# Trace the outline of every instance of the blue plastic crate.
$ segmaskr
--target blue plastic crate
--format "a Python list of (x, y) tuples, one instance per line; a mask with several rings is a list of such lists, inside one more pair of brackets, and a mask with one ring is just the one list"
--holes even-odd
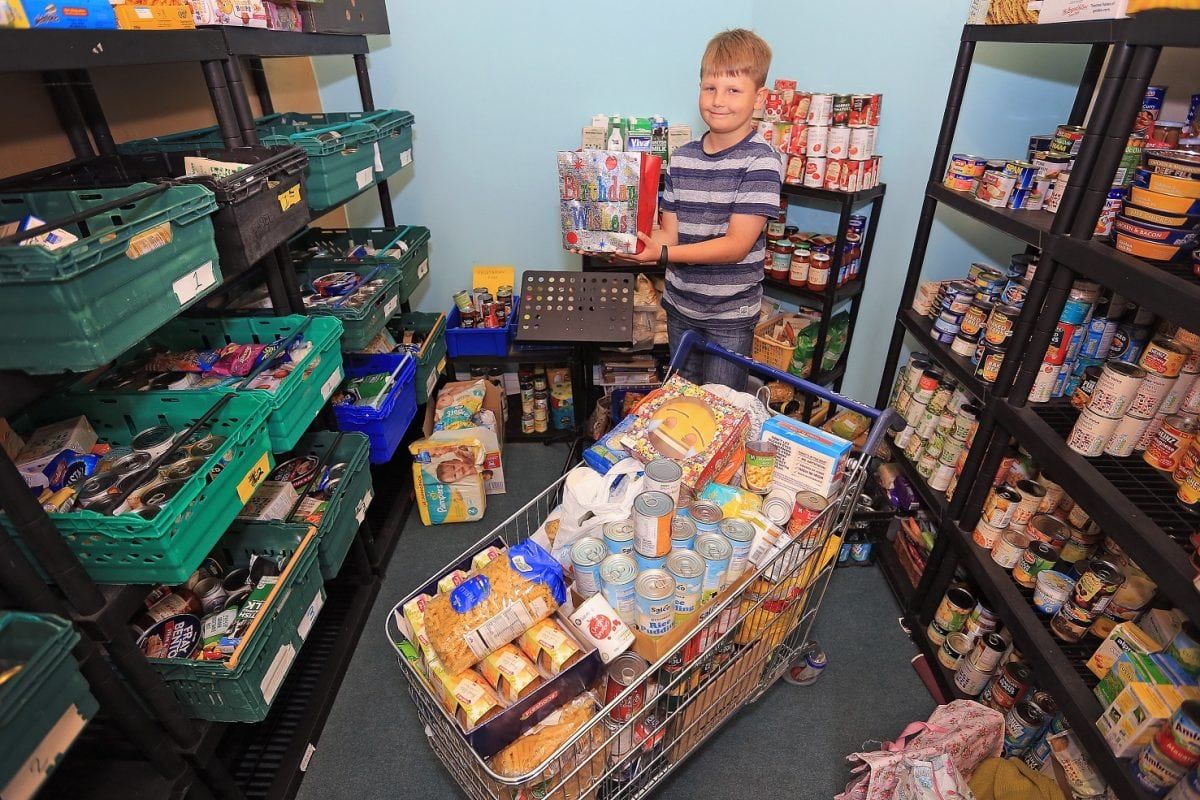
[(347, 355), (344, 361), (344, 368), (347, 379), (378, 373), (391, 373), (401, 362), (405, 362), (391, 391), (379, 410), (349, 405), (333, 405), (339, 430), (365, 433), (370, 442), (370, 463), (377, 464), (388, 462), (398, 447), (416, 414), (417, 409), (415, 383), (416, 362), (409, 354)]
[(447, 318), (446, 329), (446, 337), (448, 356), (452, 358), (475, 356), (507, 356), (509, 352), (509, 340), (515, 336), (516, 324), (518, 317), (519, 297), (514, 296), (512, 311), (504, 328), (461, 328), (461, 314), (457, 306), (452, 308)]

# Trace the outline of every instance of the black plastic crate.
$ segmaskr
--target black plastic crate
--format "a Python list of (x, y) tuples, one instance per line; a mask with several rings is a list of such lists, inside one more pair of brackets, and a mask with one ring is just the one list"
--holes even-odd
[[(218, 206), (213, 222), (222, 272), (226, 279), (244, 271), (304, 227), (310, 217), (303, 177), (309, 158), (299, 147), (256, 147), (214, 151), (174, 152), (152, 152), (78, 159), (16, 176), (0, 181), (0, 192), (36, 190), (122, 187), (137, 182), (171, 180), (202, 185), (214, 193)], [(185, 157), (189, 155), (252, 165), (226, 178), (197, 177), (183, 178)]]

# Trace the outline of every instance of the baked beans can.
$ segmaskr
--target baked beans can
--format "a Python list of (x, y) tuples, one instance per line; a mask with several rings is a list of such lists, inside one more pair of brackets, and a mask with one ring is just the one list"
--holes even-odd
[(803, 185), (812, 188), (824, 188), (826, 169), (826, 158), (823, 156), (807, 156), (805, 162)]
[(634, 551), (634, 541), (635, 531), (632, 521), (626, 520), (607, 522), (603, 527), (603, 538), (610, 554), (627, 554), (632, 555)]
[(671, 540), (672, 552), (683, 550), (692, 550), (697, 532), (696, 524), (690, 516), (677, 516), (671, 521)]
[(713, 534), (720, 533), (721, 519), (725, 519), (725, 512), (721, 510), (721, 506), (717, 505), (711, 500), (697, 500), (688, 507), (688, 515), (696, 525), (696, 534)]
[(601, 592), (609, 604), (627, 624), (634, 623), (636, 614), (636, 594), (635, 583), (638, 572), (637, 564), (632, 556), (624, 553), (609, 555), (601, 564)]
[(1086, 367), (1078, 383), (1069, 396), (1070, 403), (1075, 408), (1081, 410), (1088, 406), (1095, 391), (1096, 385), (1102, 372), (1102, 365), (1094, 365)]
[(630, 687), (637, 686), (609, 712), (608, 717), (612, 722), (621, 723), (631, 721), (645, 705), (647, 698), (647, 682), (642, 679), (649, 667), (649, 663), (636, 653), (626, 652), (614, 658), (608, 665), (605, 671), (605, 686), (604, 705), (608, 706)]
[(1003, 532), (1002, 528), (995, 527), (981, 518), (974, 528), (972, 536), (974, 542), (981, 547), (990, 551), (999, 539)]
[(676, 583), (672, 575), (663, 569), (650, 569), (640, 573), (635, 583), (636, 593), (636, 616), (638, 630), (650, 637), (658, 637), (668, 634), (674, 627), (675, 613)]
[(984, 330), (993, 305), (987, 301), (974, 299), (965, 307), (959, 328), (961, 333), (970, 337), (977, 337)]
[(754, 528), (746, 521), (735, 518), (729, 518), (722, 521), (720, 525), (720, 533), (730, 542), (732, 550), (730, 563), (727, 569), (727, 583), (733, 583), (743, 574), (748, 563), (749, 555), (755, 534)]
[(633, 550), (645, 556), (656, 557), (665, 556), (671, 551), (671, 522), (675, 504), (667, 494), (657, 491), (644, 491), (636, 497), (633, 506), (633, 518), (635, 533)]
[(652, 460), (645, 465), (644, 472), (644, 486), (646, 491), (656, 491), (667, 495), (673, 503), (677, 503), (683, 472), (679, 464), (672, 460), (664, 458), (658, 458)]
[(1148, 419), (1142, 419), (1131, 416), (1127, 416), (1118, 420), (1104, 448), (1103, 453), (1118, 457), (1126, 457), (1132, 455), (1146, 427), (1152, 422)]
[(1145, 449), (1144, 461), (1155, 469), (1172, 473), (1177, 469), (1185, 454), (1196, 440), (1198, 425), (1196, 415), (1184, 414), (1170, 416), (1164, 419), (1153, 439)]
[(1006, 713), (1015, 706), (1029, 690), (1032, 679), (1032, 670), (1025, 664), (1018, 662), (1009, 662), (999, 666), (991, 680), (984, 689), (980, 697), (980, 702), (996, 710)]
[(1171, 337), (1160, 336), (1152, 339), (1143, 351), (1137, 363), (1148, 372), (1170, 377), (1177, 377), (1181, 372), (1191, 352), (1183, 344)]
[(1039, 572), (1052, 568), (1058, 557), (1058, 551), (1050, 543), (1036, 539), (1031, 539), (1013, 568), (1012, 575), (1014, 582), (1025, 588), (1034, 588), (1036, 581), (1036, 577)]
[(991, 676), (990, 672), (982, 670), (975, 666), (969, 658), (960, 658), (954, 676), (954, 685), (964, 694), (971, 697), (977, 697), (987, 684)]
[(805, 121), (808, 126), (828, 126), (832, 124), (833, 116), (834, 95), (827, 93), (811, 93)]
[(995, 382), (1004, 359), (1005, 351), (990, 345), (983, 345), (975, 375), (982, 381), (990, 384)]
[(1001, 346), (1006, 344), (1011, 335), (1016, 321), (1020, 314), (1020, 307), (999, 304), (992, 307), (984, 329), (984, 340), (992, 345)]
[(600, 591), (601, 584), (600, 565), (610, 554), (604, 541), (595, 537), (585, 536), (576, 541), (569, 550), (575, 578), (575, 588), (581, 597), (588, 598)]
[(1200, 504), (1200, 463), (1191, 472), (1187, 474), (1179, 484), (1176, 497), (1179, 502), (1189, 509), (1197, 510), (1197, 504)]
[(830, 128), (826, 126), (809, 126), (806, 143), (805, 155), (810, 158), (815, 157), (828, 157)]
[(1142, 367), (1120, 361), (1107, 361), (1102, 367), (1086, 408), (1098, 416), (1114, 419), (1124, 416), (1130, 409), (1142, 383), (1148, 374)]
[(1016, 482), (1015, 489), (1020, 496), (1020, 500), (1010, 519), (1009, 526), (1023, 531), (1031, 518), (1039, 511), (1042, 500), (1046, 493), (1046, 489), (1036, 481), (1028, 479), (1021, 479)]
[(701, 605), (711, 601), (727, 584), (726, 576), (733, 552), (732, 546), (727, 538), (718, 533), (707, 533), (696, 536), (695, 551), (705, 560), (705, 570), (702, 583)]
[(1016, 566), (1024, 550), (1030, 543), (1030, 537), (1020, 532), (1005, 531), (995, 543), (991, 552), (992, 560), (1004, 569), (1009, 570)]
[(814, 543), (819, 540), (823, 526), (813, 526), (812, 524), (828, 506), (829, 502), (826, 498), (814, 492), (808, 491), (797, 492), (792, 512), (787, 525), (787, 532), (793, 538), (801, 537)]
[(1195, 470), (1200, 461), (1200, 442), (1194, 442), (1181, 456), (1179, 464), (1172, 474), (1172, 479), (1177, 486), (1183, 483), (1189, 474)]
[(946, 637), (938, 651), (938, 659), (942, 666), (949, 670), (956, 670), (959, 660), (970, 652), (972, 643), (967, 635), (961, 632), (955, 632)]
[(1086, 457), (1096, 457), (1102, 454), (1120, 420), (1101, 416), (1093, 412), (1089, 407), (1081, 412), (1072, 429), (1066, 441), (1068, 448)]
[(674, 551), (667, 559), (666, 570), (673, 576), (675, 583), (674, 615), (677, 623), (698, 611), (700, 604), (705, 566), (705, 560), (694, 551), (688, 550)]
[(1019, 493), (1012, 487), (1007, 484), (1001, 484), (990, 491), (984, 504), (981, 519), (990, 525), (1002, 529), (1008, 526), (1021, 499)]

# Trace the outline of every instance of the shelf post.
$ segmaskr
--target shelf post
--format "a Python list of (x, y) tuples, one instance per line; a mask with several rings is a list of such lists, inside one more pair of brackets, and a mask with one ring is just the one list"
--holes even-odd
[(260, 144), (255, 122), (244, 83), (240, 57), (232, 55), (222, 62), (229, 94), (244, 146), (252, 146)]
[(1082, 126), (1087, 116), (1101, 71), (1109, 50), (1109, 43), (1096, 43), (1091, 46), (1088, 59), (1084, 68), (1071, 111), (1068, 117), (1068, 125)]
[[(811, 373), (816, 381), (820, 383), (823, 370), (822, 365), (838, 289), (838, 275), (845, 248), (848, 229), (852, 208), (852, 194), (846, 194), (840, 198), (840, 212), (833, 255), (830, 265), (828, 280), (822, 296), (821, 316), (813, 353)], [(803, 419), (806, 423), (810, 421), (814, 402), (813, 395), (805, 393), (803, 409)], [(848, 358), (849, 350), (848, 342), (841, 358)], [(832, 415), (836, 407), (831, 405), (828, 413)]]
[(226, 148), (242, 146), (243, 142), (237, 122), (237, 115), (228, 90), (222, 62), (215, 60), (201, 61), (202, 68), (209, 91), (220, 133)]
[(267, 115), (275, 113), (268, 82), (262, 58), (249, 58), (249, 69), (251, 77), (259, 102), (261, 113)]
[(94, 86), (87, 71), (81, 69), (68, 72), (67, 76), (97, 149), (100, 155), (115, 155), (117, 151), (113, 137)]
[(61, 71), (42, 73), (42, 80), (50, 99), (59, 123), (71, 146), (75, 158), (88, 158), (96, 155), (89, 137), (84, 116), (77, 97), (71, 90), (65, 74)]
[[(376, 111), (370, 79), (369, 71), (365, 54), (354, 54), (353, 58), (362, 107), (364, 111)], [(386, 180), (380, 180), (377, 185), (384, 227), (392, 228), (396, 226), (389, 188)], [(403, 311), (409, 311), (408, 304), (406, 301), (403, 305)]]

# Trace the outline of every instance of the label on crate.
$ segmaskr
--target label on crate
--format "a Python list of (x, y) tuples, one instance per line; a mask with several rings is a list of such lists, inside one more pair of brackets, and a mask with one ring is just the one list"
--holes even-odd
[(278, 195), (278, 200), (281, 210), (285, 212), (302, 200), (300, 183), (283, 192)]
[(170, 222), (164, 222), (132, 236), (127, 244), (126, 255), (130, 260), (135, 260), (171, 243), (173, 239), (173, 234)]
[(404, 151), (400, 154), (400, 161), (401, 167), (407, 166), (411, 163), (413, 159), (412, 152), (411, 148)]
[(322, 399), (327, 402), (343, 379), (343, 372), (339, 367), (326, 381), (321, 390)]
[(311, 628), (324, 605), (325, 599), (325, 595), (323, 589), (319, 588), (308, 608), (299, 622), (297, 628), (298, 633), (302, 641), (306, 640), (308, 634)]
[(244, 506), (254, 494), (259, 485), (263, 483), (271, 469), (269, 459), (269, 454), (265, 451), (237, 485), (237, 493)]
[(417, 270), (417, 274), (418, 280), (423, 278), (427, 275), (429, 268), (428, 259), (424, 259), (419, 265)]
[(381, 173), (384, 171), (379, 144), (378, 142), (373, 143), (374, 153), (374, 171)]
[(399, 304), (399, 298), (397, 296), (390, 299), (384, 306), (384, 313), (385, 319), (390, 319)]
[(191, 271), (173, 282), (172, 287), (181, 307), (192, 301), (204, 291), (217, 283), (216, 279), (213, 262), (209, 261)]
[(365, 495), (360, 500), (355, 510), (355, 517), (357, 522), (361, 525), (365, 519), (365, 515), (368, 508), (373, 499), (373, 490), (369, 489)]
[(296, 647), (289, 643), (282, 646), (277, 652), (259, 686), (266, 704), (271, 704), (287, 673), (296, 653)]
[(7, 785), (0, 785), (0, 796), (18, 798), (33, 797), (51, 769), (85, 726), (87, 722), (73, 703), (44, 737), (34, 751), (12, 777)]
[(356, 184), (358, 189), (365, 189), (373, 183), (373, 167), (367, 167), (355, 173)]
[(442, 359), (434, 370), (432, 370), (426, 381), (426, 393), (427, 397), (432, 396), (434, 388), (435, 387), (439, 377), (445, 368), (446, 360)]
[(310, 761), (315, 752), (315, 746), (310, 743), (307, 746), (305, 753), (300, 763), (299, 768), (300, 772), (306, 772)]

